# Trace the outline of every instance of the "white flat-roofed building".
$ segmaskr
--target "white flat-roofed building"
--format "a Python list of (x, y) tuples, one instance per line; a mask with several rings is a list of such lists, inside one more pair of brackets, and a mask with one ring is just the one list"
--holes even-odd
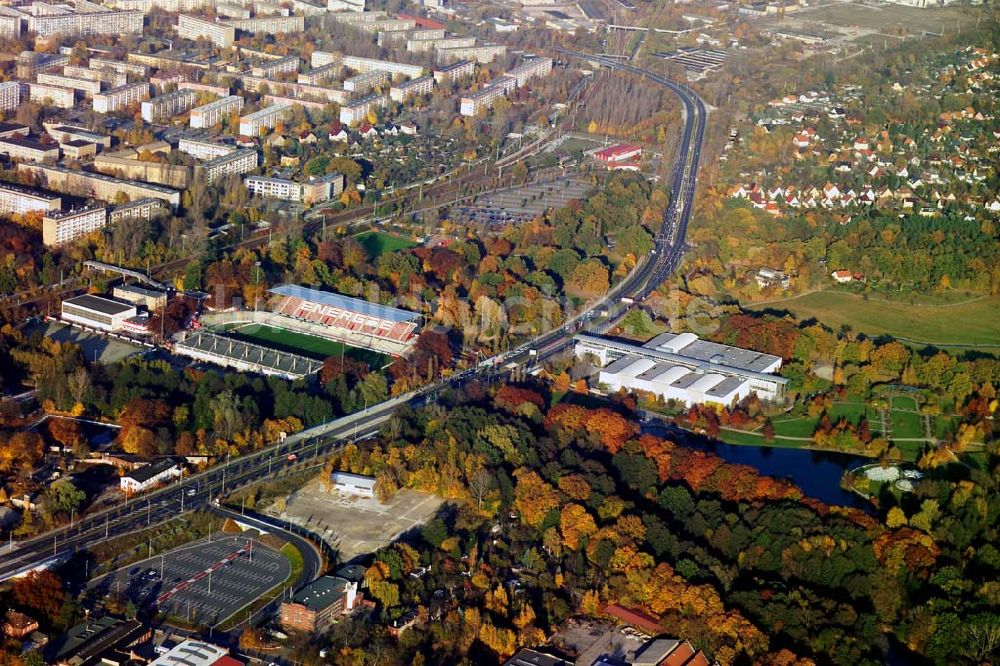
[(203, 174), (206, 181), (210, 184), (227, 175), (234, 174), (244, 174), (253, 171), (258, 167), (259, 159), (257, 151), (253, 149), (241, 149), (209, 160), (195, 168), (196, 177)]
[(361, 122), (368, 114), (370, 111), (385, 107), (389, 100), (387, 96), (379, 94), (372, 94), (345, 105), (341, 107), (339, 119), (341, 123), (349, 125), (354, 125)]
[(297, 72), (299, 67), (300, 60), (298, 56), (292, 55), (263, 63), (252, 67), (251, 70), (252, 75), (257, 77), (270, 78), (285, 73)]
[(530, 79), (547, 75), (551, 72), (553, 62), (551, 58), (545, 57), (534, 57), (523, 62), (507, 71), (506, 75), (512, 77), (516, 80), (517, 86), (524, 86)]
[(331, 481), (335, 490), (341, 492), (369, 497), (374, 497), (376, 481), (375, 477), (353, 474), (345, 472), (336, 471), (331, 474)]
[(179, 37), (194, 40), (201, 38), (207, 39), (219, 47), (228, 48), (234, 43), (236, 28), (232, 26), (198, 17), (180, 13), (178, 17), (177, 32)]
[(44, 71), (54, 71), (68, 64), (70, 59), (68, 55), (43, 53), (35, 51), (23, 51), (15, 57), (15, 71), (18, 78), (24, 80), (32, 79), (38, 73)]
[(477, 38), (473, 36), (469, 37), (456, 37), (458, 36), (433, 39), (415, 39), (407, 40), (405, 47), (407, 52), (416, 53), (425, 53), (440, 49), (472, 47), (476, 45)]
[(481, 45), (477, 46), (471, 46), (447, 48), (437, 48), (437, 63), (447, 63), (455, 60), (468, 59), (481, 63), (490, 63), (498, 57), (502, 57), (506, 55), (507, 47), (504, 45)]
[(60, 143), (65, 143), (78, 140), (93, 143), (104, 148), (110, 148), (111, 144), (111, 137), (107, 135), (96, 133), (82, 127), (47, 122), (42, 124), (48, 134), (54, 139)]
[(187, 137), (181, 137), (178, 142), (178, 151), (184, 152), (199, 160), (208, 160), (227, 155), (234, 152), (238, 149), (234, 146), (209, 140), (204, 140)]
[(116, 207), (109, 211), (108, 216), (108, 224), (115, 224), (122, 221), (137, 219), (149, 220), (159, 215), (167, 210), (163, 200), (159, 199), (146, 197), (134, 200), (130, 202)]
[[(346, 4), (356, 7), (360, 7), (360, 9), (353, 9), (354, 13), (334, 13), (331, 18), (337, 22), (353, 24), (381, 20), (387, 17), (388, 13), (384, 10), (364, 11), (365, 1), (356, 2), (353, 0), (349, 0)], [(344, 7), (337, 7), (331, 6), (338, 0), (328, 0), (328, 9), (333, 12), (337, 12)]]
[(11, 39), (19, 39), (22, 34), (22, 18), (19, 12), (14, 11), (4, 7), (4, 9), (9, 11), (14, 15), (6, 14), (0, 15), (0, 37)]
[(405, 43), (408, 40), (417, 40), (440, 39), (445, 38), (447, 32), (442, 28), (414, 28), (416, 29), (396, 30), (391, 30), (383, 29), (378, 32), (377, 40), (378, 46), (389, 46), (395, 44)]
[(438, 85), (447, 85), (464, 79), (473, 77), (475, 73), (475, 61), (462, 59), (435, 70), (433, 74), (435, 81)]
[(86, 327), (112, 332), (120, 330), (125, 320), (137, 315), (137, 306), (106, 297), (89, 294), (79, 296), (67, 299), (62, 302), (61, 319), (65, 321), (80, 324)]
[(230, 95), (205, 105), (191, 109), (189, 125), (193, 128), (208, 128), (213, 127), (227, 117), (240, 111), (245, 101), (242, 96)]
[(504, 98), (514, 87), (514, 79), (503, 77), (491, 81), (488, 85), (477, 91), (464, 94), (460, 100), (460, 114), (467, 116), (474, 116), (483, 111), (490, 109), (499, 99)]
[(301, 32), (305, 30), (304, 16), (300, 15), (286, 16), (262, 16), (246, 19), (220, 19), (221, 24), (246, 33), (280, 34)]
[(249, 176), (244, 179), (244, 184), (249, 192), (254, 195), (269, 198), (279, 199), (289, 201), (302, 201), (302, 183), (286, 179), (260, 176)]
[(402, 18), (386, 18), (377, 21), (363, 22), (354, 24), (355, 28), (360, 31), (370, 33), (375, 33), (382, 30), (408, 30), (416, 28), (416, 21), (412, 19)]
[(102, 206), (93, 206), (75, 210), (52, 212), (46, 213), (42, 219), (42, 232), (43, 244), (50, 247), (63, 245), (105, 227), (107, 222), (107, 209)]
[(93, 111), (100, 113), (108, 113), (120, 111), (132, 104), (148, 100), (150, 95), (149, 84), (145, 82), (139, 82), (121, 86), (100, 94), (94, 95), (93, 100)]
[(88, 62), (88, 67), (92, 69), (101, 70), (110, 70), (118, 73), (140, 77), (146, 77), (148, 74), (148, 69), (145, 65), (120, 61), (105, 58), (93, 57)]
[(112, 70), (90, 69), (92, 68), (75, 65), (67, 65), (62, 68), (63, 75), (77, 79), (81, 79), (95, 81), (99, 81), (105, 84), (110, 88), (118, 87), (127, 83), (127, 74)]
[(220, 17), (244, 19), (251, 17), (251, 11), (244, 7), (226, 3), (218, 3), (215, 7), (217, 13)]
[(157, 123), (166, 120), (183, 113), (193, 108), (197, 101), (197, 93), (191, 90), (176, 90), (142, 102), (141, 107), (141, 116), (146, 122)]
[(167, 304), (168, 298), (167, 292), (159, 289), (153, 289), (141, 286), (137, 284), (122, 284), (114, 286), (112, 294), (115, 298), (142, 307), (151, 312), (164, 308)]
[(17, 109), (20, 104), (21, 98), (21, 83), (14, 81), (8, 81), (0, 83), (0, 111), (13, 111)]
[(362, 94), (366, 94), (380, 87), (389, 81), (390, 77), (389, 72), (380, 70), (367, 72), (350, 77), (344, 80), (343, 84), (344, 90), (354, 93)]
[(390, 88), (389, 95), (392, 100), (401, 103), (411, 96), (417, 96), (429, 94), (434, 90), (434, 78), (431, 76), (424, 76), (404, 82)]
[(56, 162), (59, 158), (60, 154), (58, 145), (41, 143), (37, 141), (19, 136), (0, 139), (0, 154), (6, 154), (11, 160), (38, 162)]
[(276, 81), (247, 75), (242, 77), (242, 82), (246, 90), (260, 93), (265, 87), (273, 97), (286, 97), (308, 101), (313, 100), (319, 100), (327, 102), (344, 103), (350, 99), (350, 93), (344, 90), (323, 86), (310, 85), (288, 81)]
[(58, 108), (74, 108), (76, 104), (76, 91), (71, 88), (61, 86), (32, 82), (27, 83), (30, 101), (46, 106)]
[(343, 66), (338, 62), (331, 62), (322, 66), (314, 68), (307, 72), (298, 74), (297, 82), (301, 84), (312, 85), (320, 85), (337, 78), (342, 74)]
[(62, 198), (57, 194), (42, 191), (32, 188), (6, 183), (0, 183), (0, 213), (9, 214), (23, 214), (35, 211), (57, 211), (61, 208)]
[(775, 374), (781, 368), (781, 357), (702, 340), (690, 333), (665, 333), (641, 345), (585, 334), (575, 335), (577, 356), (595, 355), (603, 366), (598, 381), (613, 391), (622, 389), (649, 393), (685, 404), (714, 404), (727, 406), (754, 393), (763, 400), (779, 401), (784, 398), (787, 380)]
[[(143, 12), (134, 10), (114, 11), (93, 3), (76, 0), (76, 11), (64, 13), (45, 11), (27, 15), (28, 32), (33, 32), (39, 36), (59, 35), (114, 35), (141, 34), (143, 27)], [(35, 7), (42, 5), (47, 8), (52, 6), (36, 1)]]
[(262, 130), (272, 128), (284, 117), (291, 111), (292, 107), (286, 104), (275, 104), (240, 118), (239, 129), (239, 133), (246, 136), (255, 137), (259, 136)]
[[(375, 71), (386, 71), (393, 75), (399, 75), (413, 78), (421, 76), (425, 70), (422, 66), (370, 58), (346, 55), (340, 59), (341, 64), (347, 68), (360, 73)], [(316, 58), (318, 52), (314, 52), (312, 66), (319, 66), (328, 62), (321, 62), (317, 65)]]
[(54, 85), (70, 88), (83, 93), (85, 97), (91, 97), (101, 91), (102, 85), (100, 81), (75, 78), (58, 74), (47, 72), (42, 72), (37, 75), (36, 79), (38, 83)]

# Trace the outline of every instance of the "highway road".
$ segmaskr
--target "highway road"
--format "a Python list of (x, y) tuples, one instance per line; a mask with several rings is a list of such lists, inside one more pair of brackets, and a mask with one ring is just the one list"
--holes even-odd
[(707, 121), (707, 110), (703, 101), (688, 86), (617, 60), (557, 49), (565, 57), (587, 60), (612, 69), (633, 73), (676, 93), (684, 105), (684, 126), (670, 185), (670, 202), (652, 254), (607, 294), (558, 329), (450, 379), (392, 399), (360, 412), (285, 438), (280, 444), (231, 460), (162, 489), (102, 511), (86, 515), (74, 523), (12, 546), (0, 546), (0, 581), (69, 556), (78, 549), (121, 536), (170, 520), (185, 512), (210, 507), (214, 499), (239, 486), (292, 472), (345, 443), (374, 435), (403, 402), (417, 408), (433, 400), (441, 390), (485, 373), (506, 372), (498, 366), (504, 363), (528, 364), (542, 360), (569, 348), (578, 326), (595, 333), (604, 333), (631, 307), (631, 302), (643, 300), (677, 269), (685, 249), (685, 239), (693, 205), (698, 169)]

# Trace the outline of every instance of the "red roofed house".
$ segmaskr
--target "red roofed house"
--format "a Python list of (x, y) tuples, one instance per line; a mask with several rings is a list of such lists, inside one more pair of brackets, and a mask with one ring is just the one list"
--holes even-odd
[(654, 635), (662, 632), (662, 627), (654, 617), (641, 611), (626, 608), (616, 604), (609, 604), (603, 610), (603, 614), (608, 615), (617, 619), (624, 623), (634, 626)]
[(635, 164), (641, 156), (642, 152), (642, 147), (634, 144), (620, 144), (602, 149), (595, 152), (594, 156), (596, 160), (606, 165), (609, 169), (622, 168), (636, 168)]
[(836, 270), (831, 273), (831, 277), (837, 282), (842, 284), (854, 281), (864, 281), (864, 276), (859, 273), (841, 269), (842, 270)]
[(244, 662), (238, 660), (230, 656), (226, 655), (226, 656), (221, 657), (212, 664), (212, 666), (245, 666)]

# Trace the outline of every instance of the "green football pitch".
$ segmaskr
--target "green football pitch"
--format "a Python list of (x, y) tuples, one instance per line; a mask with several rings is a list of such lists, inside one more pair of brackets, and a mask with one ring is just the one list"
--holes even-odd
[(333, 356), (345, 355), (366, 362), (373, 369), (382, 367), (391, 361), (391, 357), (374, 351), (354, 347), (332, 340), (316, 337), (285, 329), (258, 324), (248, 324), (228, 330), (225, 335), (244, 341), (259, 344), (263, 346), (320, 360)]

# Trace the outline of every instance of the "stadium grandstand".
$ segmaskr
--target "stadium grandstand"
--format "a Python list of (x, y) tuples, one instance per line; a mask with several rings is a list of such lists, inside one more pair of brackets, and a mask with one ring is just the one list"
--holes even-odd
[(174, 353), (198, 360), (243, 371), (271, 375), (293, 380), (305, 377), (318, 371), (322, 366), (321, 361), (200, 330), (180, 334), (174, 345)]
[[(416, 332), (421, 316), (417, 313), (342, 295), (295, 285), (281, 284), (268, 291), (278, 298), (272, 311), (286, 321), (277, 325), (336, 340), (352, 346), (375, 350), (397, 356), (406, 352), (416, 339)], [(289, 325), (288, 319), (300, 322), (298, 326)]]

